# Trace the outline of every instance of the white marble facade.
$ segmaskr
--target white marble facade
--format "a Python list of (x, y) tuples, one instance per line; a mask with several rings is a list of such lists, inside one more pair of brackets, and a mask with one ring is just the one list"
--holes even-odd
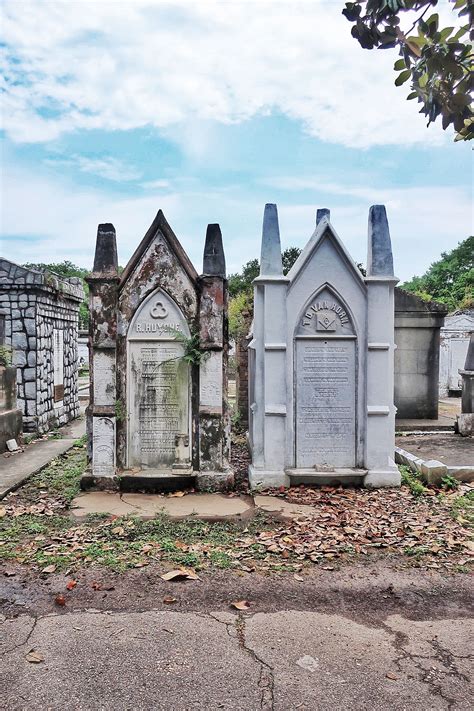
[(266, 205), (264, 217), (260, 276), (255, 279), (253, 334), (249, 347), (250, 440), (252, 459), (249, 474), (252, 487), (286, 486), (298, 482), (332, 483), (337, 482), (361, 482), (370, 487), (400, 485), (400, 475), (394, 461), (395, 409), (393, 399), (394, 322), (394, 287), (398, 280), (394, 276), (390, 238), (384, 206), (373, 206), (369, 216), (368, 276), (363, 276), (331, 225), (327, 209), (318, 211), (316, 230), (288, 275), (283, 277), (277, 209), (275, 205)]

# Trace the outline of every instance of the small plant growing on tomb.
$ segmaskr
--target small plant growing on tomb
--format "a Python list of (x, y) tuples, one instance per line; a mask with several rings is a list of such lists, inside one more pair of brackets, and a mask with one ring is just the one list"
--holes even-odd
[(0, 366), (9, 367), (12, 363), (12, 350), (10, 346), (4, 345), (0, 345)]
[(189, 337), (185, 336), (182, 332), (173, 329), (171, 332), (177, 341), (183, 345), (184, 352), (183, 355), (175, 359), (171, 359), (162, 363), (169, 362), (172, 360), (181, 360), (189, 364), (198, 366), (202, 364), (210, 355), (209, 351), (203, 350), (201, 347), (199, 332), (193, 331)]
[(124, 421), (126, 414), (126, 410), (122, 401), (118, 399), (115, 402), (115, 414), (117, 422), (121, 422)]

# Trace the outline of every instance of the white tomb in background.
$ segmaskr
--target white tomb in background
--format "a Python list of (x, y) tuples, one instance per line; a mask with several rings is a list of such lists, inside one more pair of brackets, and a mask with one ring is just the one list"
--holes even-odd
[(367, 277), (363, 276), (331, 225), (328, 210), (318, 210), (315, 232), (287, 276), (283, 276), (277, 207), (270, 204), (265, 207), (263, 226), (260, 275), (254, 280), (254, 320), (249, 352), (249, 435), (252, 458), (249, 473), (251, 487), (287, 486), (296, 483), (361, 483), (370, 487), (400, 485), (400, 474), (393, 460), (395, 426), (394, 383), (394, 288), (396, 283), (388, 224), (384, 206), (370, 208)]

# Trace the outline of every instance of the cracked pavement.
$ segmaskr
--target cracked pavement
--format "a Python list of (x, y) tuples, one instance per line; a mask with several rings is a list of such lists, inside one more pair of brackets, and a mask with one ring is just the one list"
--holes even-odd
[[(310, 710), (319, 709), (471, 709), (469, 675), (472, 664), (472, 623), (467, 619), (406, 619), (400, 611), (372, 624), (337, 614), (298, 610), (236, 614), (222, 610), (186, 612), (147, 610), (138, 613), (89, 610), (34, 616), (30, 614), (0, 618), (0, 682), (3, 709), (33, 709), (181, 709)], [(29, 663), (24, 657), (33, 649), (45, 658), (40, 664)]]

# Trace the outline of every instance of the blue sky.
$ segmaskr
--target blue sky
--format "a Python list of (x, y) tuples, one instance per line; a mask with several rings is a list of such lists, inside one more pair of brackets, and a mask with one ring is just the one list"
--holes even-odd
[(264, 203), (278, 203), (283, 246), (304, 246), (313, 231), (316, 207), (330, 207), (332, 222), (356, 261), (365, 261), (368, 207), (375, 203), (386, 203), (391, 229), (397, 274), (402, 280), (423, 272), (441, 252), (452, 248), (471, 231), (470, 151), (466, 144), (456, 143), (437, 126), (427, 128), (414, 103), (405, 101), (406, 91), (393, 87), (393, 52), (365, 52), (350, 36), (350, 25), (340, 14), (343, 2), (205, 2), (201, 4), (139, 0), (132, 2), (5, 2), (3, 6), (3, 68), (1, 222), (2, 254), (15, 262), (70, 260), (84, 267), (91, 267), (97, 223), (111, 221), (116, 226), (120, 263), (125, 264), (160, 207), (199, 271), (207, 222), (221, 223), (230, 273), (258, 254)]

